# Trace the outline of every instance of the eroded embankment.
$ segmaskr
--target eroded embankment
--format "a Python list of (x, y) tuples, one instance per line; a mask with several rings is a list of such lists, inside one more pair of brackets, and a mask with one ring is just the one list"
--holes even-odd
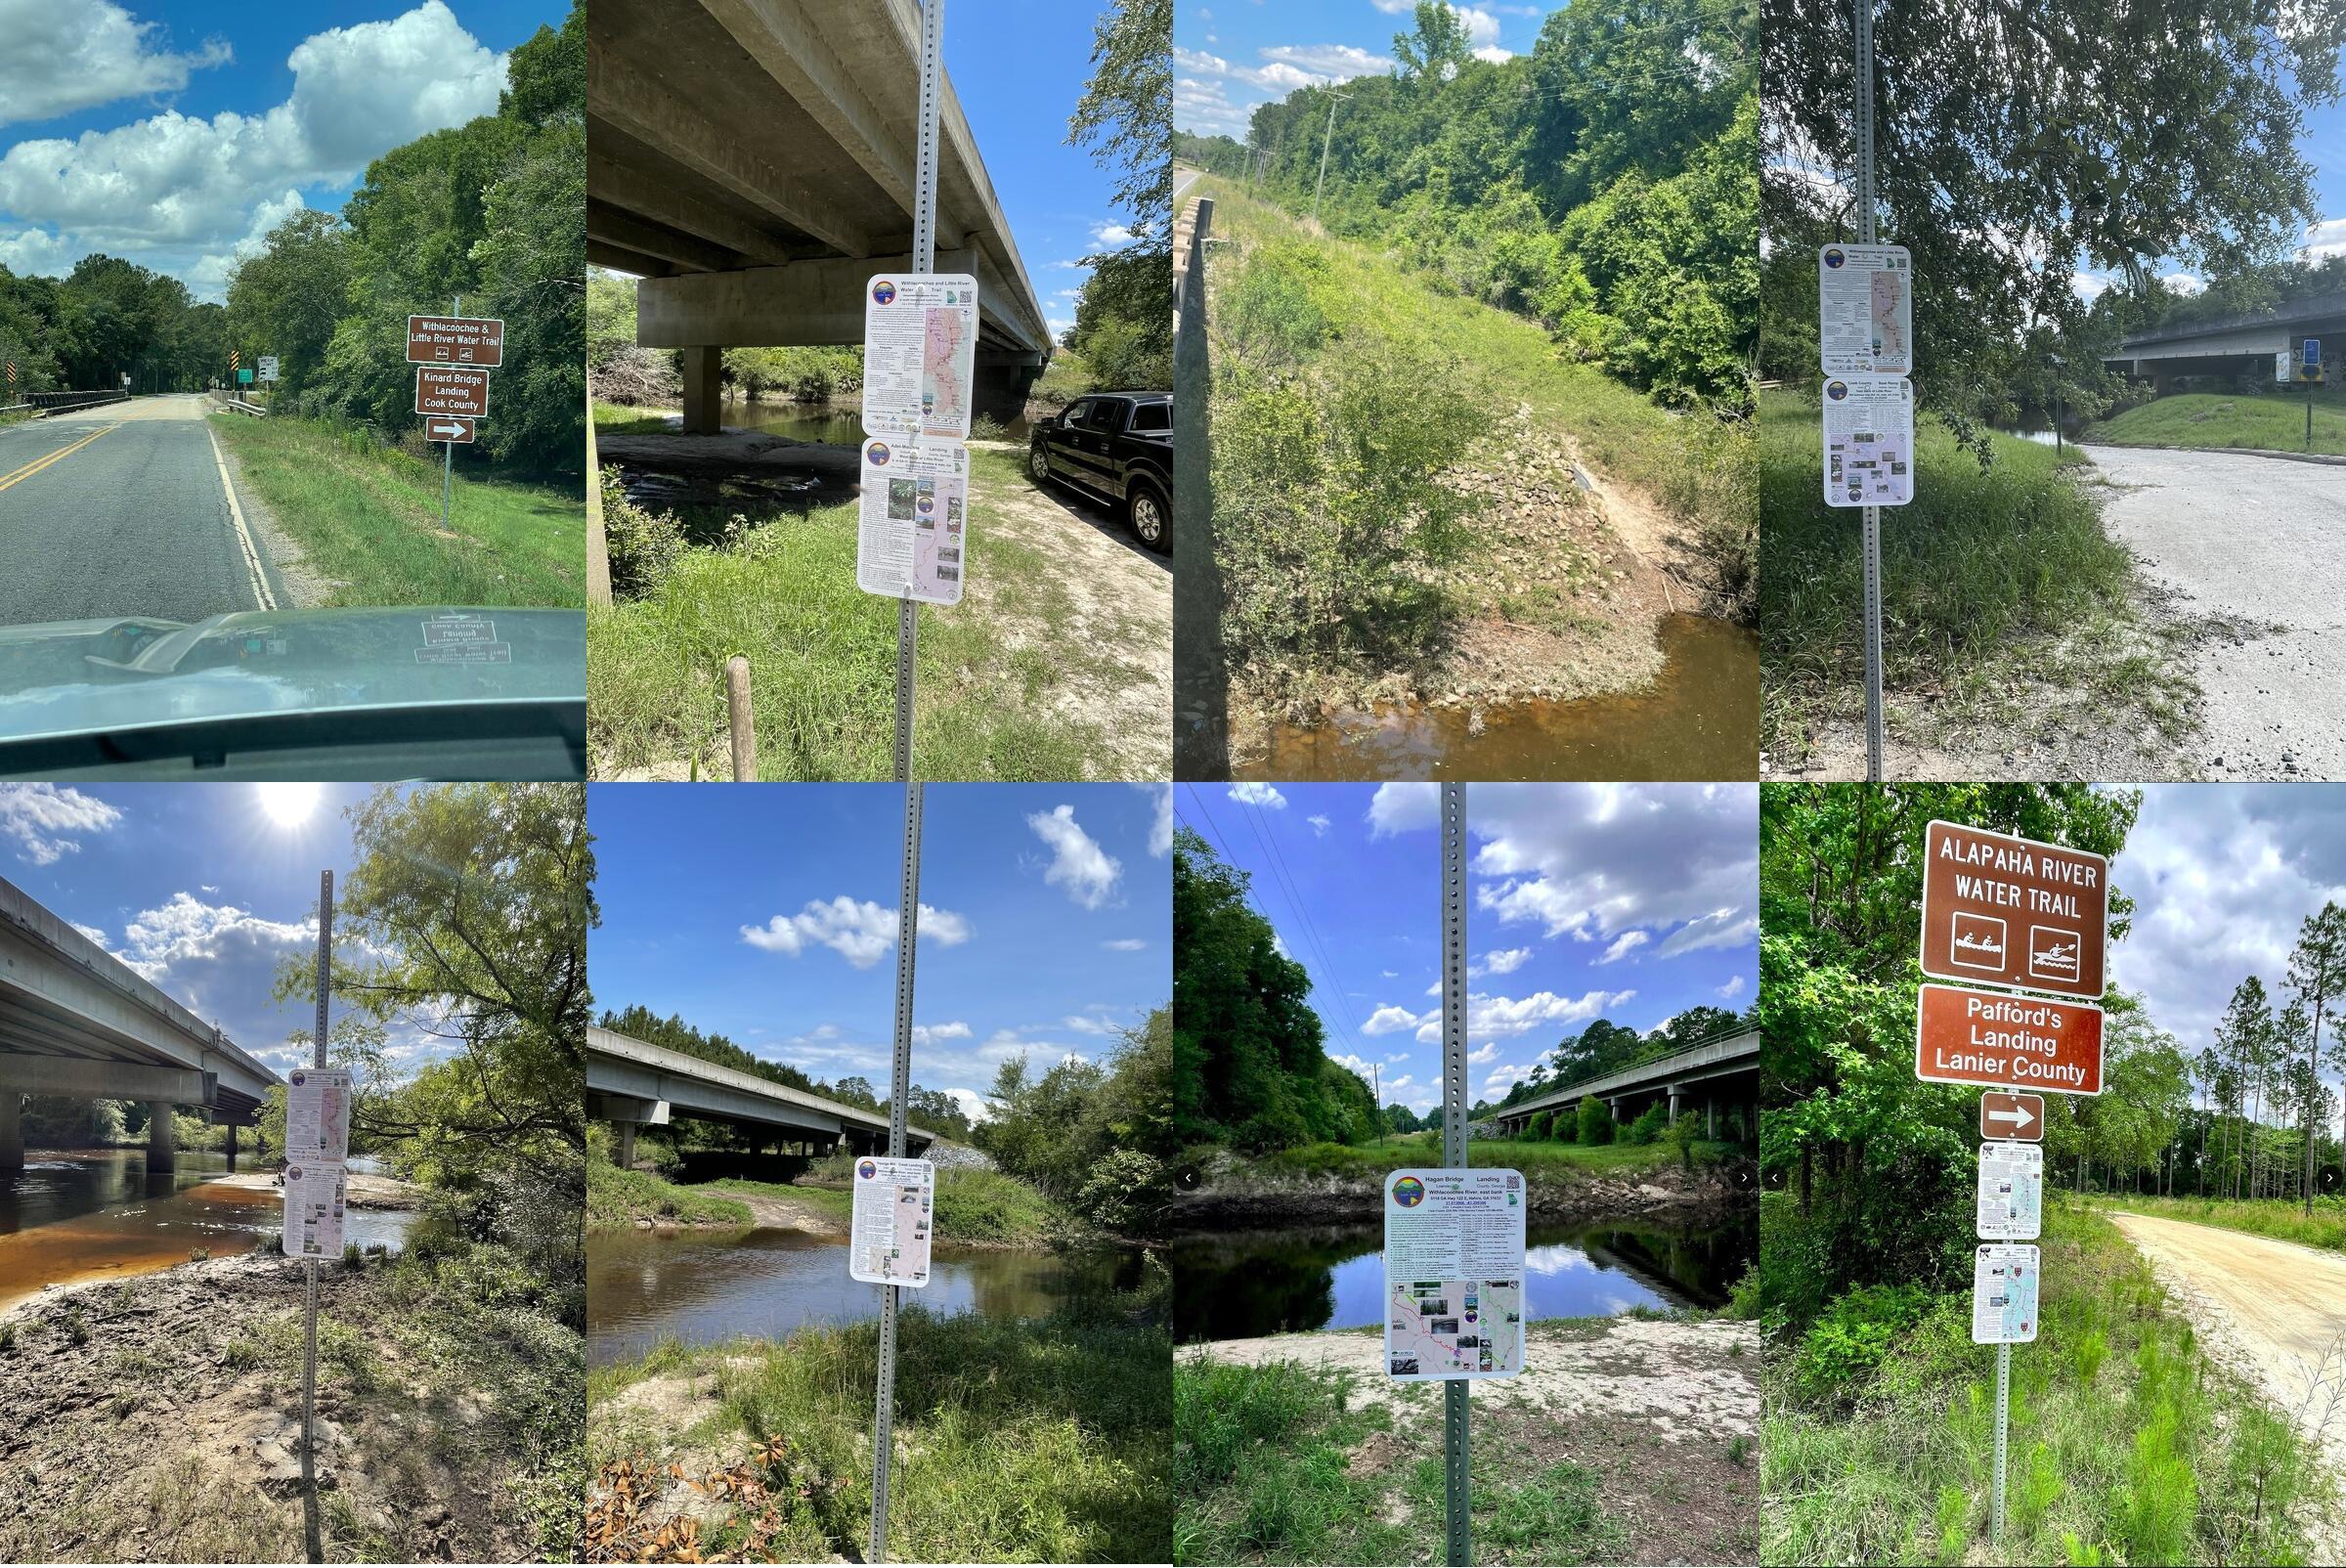
[[(1752, 1199), (1754, 1175), (1750, 1162), (1737, 1160), (1686, 1169), (1673, 1166), (1619, 1174), (1528, 1172), (1528, 1213), (1547, 1222), (1568, 1222), (1640, 1218), (1692, 1222), (1725, 1214)], [(1177, 1193), (1168, 1210), (1168, 1228), (1179, 1231), (1246, 1223), (1374, 1221), (1382, 1214), (1382, 1175), (1300, 1174), (1234, 1164), (1229, 1170), (1214, 1173), (1195, 1190)]]

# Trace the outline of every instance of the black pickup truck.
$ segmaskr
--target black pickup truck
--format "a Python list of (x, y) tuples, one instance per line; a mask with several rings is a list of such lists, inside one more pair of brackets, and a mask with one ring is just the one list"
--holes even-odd
[(1073, 400), (1060, 414), (1035, 426), (1030, 443), (1029, 473), (1038, 483), (1057, 479), (1123, 508), (1135, 536), (1151, 549), (1169, 552), (1172, 395), (1162, 392), (1091, 393)]

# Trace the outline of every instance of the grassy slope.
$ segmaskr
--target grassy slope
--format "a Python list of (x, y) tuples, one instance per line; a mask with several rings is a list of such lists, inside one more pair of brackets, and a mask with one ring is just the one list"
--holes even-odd
[[(1932, 731), (2004, 721), (2017, 684), (2035, 678), (2073, 691), (2104, 716), (2138, 708), (2150, 728), (2176, 733), (2184, 689), (2143, 635), (2131, 558), (2104, 533), (2095, 503), (2080, 487), (2085, 458), (1992, 433), (1993, 465), (1986, 471), (1933, 420), (1917, 432), (1915, 502), (1883, 514), (1884, 674), (1893, 727), (1928, 742)], [(1760, 416), (1760, 514), (1764, 521), (1760, 625), (1763, 649), (1763, 743), (1779, 757), (1800, 760), (1818, 724), (1863, 722), (1862, 556), (1858, 513), (1822, 501), (1819, 419), (1813, 401), (1796, 393), (1763, 393)]]
[[(1040, 1244), (1065, 1218), (1036, 1188), (1014, 1177), (983, 1169), (947, 1167), (937, 1171), (934, 1213), (936, 1241), (1014, 1245)], [(852, 1208), (851, 1192), (847, 1188), (769, 1183), (726, 1177), (694, 1191), (730, 1192), (775, 1197), (804, 1203), (844, 1220)]]
[[(752, 530), (741, 548), (689, 550), (657, 596), (589, 611), (589, 738), (601, 772), (642, 767), (686, 757), (699, 760), (704, 777), (727, 776), (727, 726), (721, 671), (734, 653), (751, 658), (760, 775), (767, 779), (876, 779), (891, 777), (897, 607), (855, 587), (855, 507), (850, 501), (801, 513), (780, 512)], [(970, 780), (1074, 779), (1091, 775), (1086, 759), (1102, 753), (1097, 727), (1060, 716), (1050, 706), (1059, 672), (1082, 650), (1007, 646), (1000, 625), (973, 598), (959, 607), (923, 609), (915, 734), (917, 777)], [(972, 568), (1041, 602), (1049, 600), (1054, 571), (1044, 553), (1003, 531), (986, 499), (1028, 484), (1014, 456), (973, 452)]]
[[(969, 1314), (936, 1319), (912, 1306), (900, 1319), (894, 1426), (898, 1457), (890, 1485), (889, 1557), (907, 1562), (1161, 1562), (1171, 1523), (1166, 1479), (1171, 1346), (1163, 1329), (1121, 1322), (1009, 1321)], [(760, 1525), (757, 1510), (698, 1497), (688, 1505), (719, 1515), (698, 1531), (701, 1549), (747, 1547), (757, 1561), (860, 1560), (869, 1524), (876, 1325), (801, 1329), (782, 1342), (743, 1341), (686, 1350), (671, 1342), (642, 1361), (590, 1373), (588, 1447), (600, 1480), (590, 1506), (589, 1550), (628, 1534), (611, 1502), (625, 1483), (651, 1492), (669, 1484), (658, 1472), (679, 1453), (739, 1465), (773, 1501)], [(684, 1405), (627, 1392), (657, 1379), (659, 1390), (686, 1386)]]
[[(1635, 1145), (1624, 1143), (1586, 1147), (1544, 1141), (1475, 1139), (1469, 1146), (1473, 1164), (1515, 1168), (1532, 1178), (1568, 1178), (1577, 1174), (1618, 1174), (1657, 1169), (1679, 1163), (1679, 1154), (1666, 1144)], [(1396, 1168), (1440, 1163), (1438, 1134), (1420, 1133), (1368, 1145), (1312, 1144), (1279, 1152), (1254, 1162), (1257, 1170), (1309, 1176), (1378, 1177)], [(1699, 1164), (1732, 1152), (1728, 1145), (1697, 1144), (1694, 1156)]]
[(2346, 456), (2346, 394), (2322, 391), (2315, 394), (2311, 448), (2306, 443), (2306, 400), (2303, 392), (2241, 396), (2205, 393), (2175, 394), (2127, 410), (2089, 428), (2081, 439), (2094, 443), (2207, 449), (2245, 448)]
[(1993, 1350), (1969, 1343), (1969, 1291), (1947, 1294), (1873, 1372), (1844, 1385), (1842, 1405), (1814, 1406), (1793, 1391), (1789, 1355), (1771, 1355), (1764, 1394), (1762, 1561), (1779, 1562), (1958, 1563), (2181, 1563), (2303, 1561), (2302, 1522), (2324, 1502), (2311, 1453), (2280, 1415), (2206, 1359), (2143, 1261), (2106, 1219), (2063, 1203), (2046, 1217), (2040, 1341), (2014, 1349), (2009, 1530), (2001, 1547), (1985, 1546), (1992, 1430)]
[(2083, 1200), (2098, 1209), (2129, 1211), (2224, 1228), (2330, 1250), (2346, 1251), (2346, 1198), (2316, 1198), (2310, 1217), (2296, 1200), (2236, 1200), (2150, 1196), (2093, 1195)]
[(754, 1218), (748, 1206), (734, 1199), (712, 1196), (701, 1190), (676, 1186), (647, 1172), (622, 1169), (601, 1159), (590, 1159), (587, 1172), (586, 1223), (590, 1225), (628, 1225), (643, 1219), (687, 1224), (748, 1224)]
[(644, 433), (658, 433), (673, 428), (665, 413), (610, 403), (596, 398), (590, 402), (591, 418), (598, 435)]

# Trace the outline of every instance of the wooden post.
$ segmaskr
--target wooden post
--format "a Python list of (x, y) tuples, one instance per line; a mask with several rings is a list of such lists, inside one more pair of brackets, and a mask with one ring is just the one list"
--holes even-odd
[(755, 782), (757, 775), (754, 721), (750, 684), (750, 666), (745, 656), (735, 655), (727, 661), (725, 673), (733, 771), (735, 782)]

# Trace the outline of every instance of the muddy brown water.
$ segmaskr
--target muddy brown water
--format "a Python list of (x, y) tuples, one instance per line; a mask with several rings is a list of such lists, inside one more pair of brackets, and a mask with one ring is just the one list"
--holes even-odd
[(1628, 779), (1711, 781), (1756, 777), (1759, 746), (1759, 642), (1751, 631), (1712, 618), (1683, 614), (1666, 617), (1659, 630), (1666, 665), (1655, 684), (1641, 691), (1562, 701), (1537, 700), (1485, 708), (1482, 733), (1473, 734), (1465, 708), (1413, 708), (1392, 705), (1340, 712), (1315, 724), (1275, 724), (1264, 752), (1233, 767), (1236, 778), (1292, 781), (1427, 779), (1579, 781)]
[[(282, 1202), (277, 1191), (224, 1183), (232, 1168), (220, 1154), (182, 1152), (176, 1171), (149, 1174), (143, 1150), (29, 1152), (24, 1169), (13, 1180), (0, 1179), (0, 1312), (51, 1285), (152, 1273), (189, 1260), (197, 1248), (219, 1257), (249, 1252), (282, 1233)], [(411, 1212), (353, 1208), (346, 1211), (345, 1240), (363, 1246), (380, 1243), (397, 1250), (413, 1216)], [(245, 1174), (274, 1168), (246, 1156), (238, 1167)]]
[[(804, 1326), (843, 1326), (878, 1316), (880, 1287), (848, 1278), (846, 1241), (768, 1226), (681, 1230), (593, 1229), (587, 1237), (588, 1364), (598, 1367), (641, 1357), (668, 1337), (698, 1346), (742, 1336), (778, 1339)], [(934, 1248), (930, 1285), (902, 1291), (901, 1302), (941, 1316), (973, 1312), (999, 1318), (1044, 1318), (1070, 1295), (1138, 1285), (1142, 1264), (1138, 1254), (1123, 1250), (1075, 1261), (1045, 1251), (938, 1245)]]

